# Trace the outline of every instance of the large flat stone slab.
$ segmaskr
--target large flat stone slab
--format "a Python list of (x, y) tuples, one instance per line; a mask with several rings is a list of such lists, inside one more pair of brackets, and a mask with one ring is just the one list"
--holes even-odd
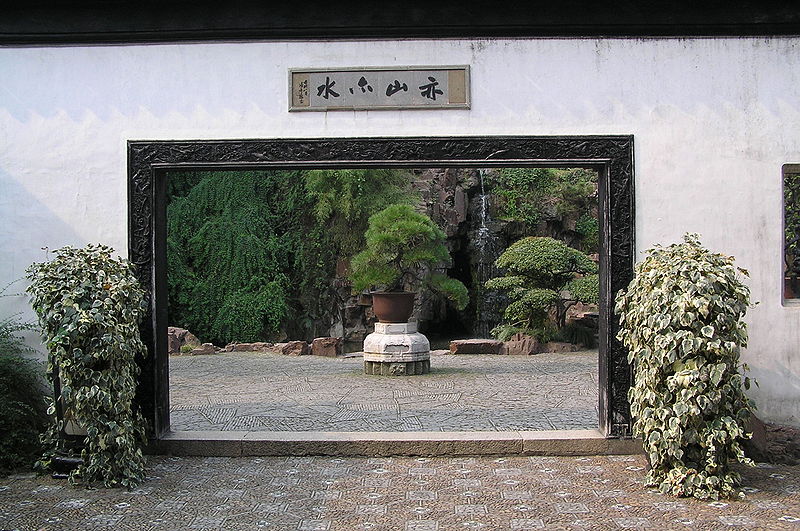
[(486, 339), (464, 339), (462, 340), (454, 340), (450, 342), (450, 354), (503, 354), (503, 342), (498, 340)]

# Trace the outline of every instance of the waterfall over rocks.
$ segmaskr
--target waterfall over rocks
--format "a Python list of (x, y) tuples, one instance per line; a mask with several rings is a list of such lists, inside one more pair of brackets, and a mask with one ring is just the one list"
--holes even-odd
[(486, 281), (501, 274), (494, 262), (504, 249), (496, 224), (492, 221), (490, 213), (489, 196), (486, 192), (485, 181), (487, 170), (477, 169), (480, 186), (480, 192), (474, 202), (477, 209), (477, 215), (471, 217), (474, 228), (469, 232), (470, 240), (469, 245), (472, 251), (471, 259), (473, 266), (475, 281), (473, 289), (475, 296), (475, 319), (473, 329), (473, 336), (484, 338), (490, 337), (490, 331), (502, 320), (502, 311), (506, 304), (506, 297), (498, 291), (488, 290), (484, 287)]

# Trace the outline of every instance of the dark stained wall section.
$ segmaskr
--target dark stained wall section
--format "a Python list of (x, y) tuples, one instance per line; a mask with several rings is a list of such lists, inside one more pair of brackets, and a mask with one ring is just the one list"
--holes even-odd
[(800, 34), (800, 11), (795, 2), (783, 0), (569, 0), (474, 2), (447, 0), (305, 0), (301, 2), (179, 0), (143, 1), (117, 0), (38, 0), (12, 1), (0, 0), (0, 45), (159, 42), (304, 38), (502, 37), (547, 36), (674, 36), (781, 35)]

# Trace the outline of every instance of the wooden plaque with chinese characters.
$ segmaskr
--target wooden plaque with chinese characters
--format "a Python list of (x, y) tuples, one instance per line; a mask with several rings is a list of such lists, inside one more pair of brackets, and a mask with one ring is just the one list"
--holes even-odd
[(426, 109), (468, 109), (470, 105), (470, 83), (469, 66), (378, 67), (327, 69), (289, 69), (289, 111)]

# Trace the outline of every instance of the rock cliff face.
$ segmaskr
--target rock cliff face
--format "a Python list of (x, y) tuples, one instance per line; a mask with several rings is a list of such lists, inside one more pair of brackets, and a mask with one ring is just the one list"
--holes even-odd
[[(463, 282), (470, 291), (470, 304), (464, 311), (458, 312), (435, 294), (424, 291), (418, 295), (412, 320), (417, 320), (422, 333), (442, 336), (489, 337), (491, 329), (500, 322), (507, 300), (502, 294), (485, 290), (483, 282), (499, 274), (493, 262), (514, 241), (527, 236), (551, 236), (572, 245), (581, 238), (575, 231), (576, 220), (559, 213), (556, 198), (544, 198), (539, 206), (541, 214), (538, 225), (532, 226), (517, 220), (500, 219), (504, 198), (494, 193), (491, 187), (496, 169), (452, 168), (432, 168), (422, 170), (411, 170), (415, 177), (413, 188), (419, 198), (418, 209), (428, 215), (447, 234), (446, 244), (453, 260), (446, 273)], [(374, 329), (375, 318), (370, 306), (370, 297), (365, 295), (353, 296), (350, 292), (346, 261), (341, 261), (332, 285), (338, 296), (339, 306), (331, 323), (320, 323), (319, 330), (328, 330), (328, 335), (344, 337), (346, 342), (359, 342)]]
[[(420, 197), (420, 210), (429, 216), (445, 233), (447, 237), (446, 245), (453, 259), (453, 264), (445, 272), (461, 281), (470, 289), (472, 285), (468, 262), (469, 258), (466, 243), (469, 221), (469, 196), (467, 190), (475, 187), (476, 179), (476, 170), (448, 168), (433, 168), (414, 172), (417, 177), (413, 187)], [(471, 307), (460, 313), (447, 304), (445, 300), (433, 293), (423, 291), (417, 298), (413, 319), (418, 319), (420, 330), (424, 333), (446, 333), (450, 331), (463, 334), (469, 334)]]

